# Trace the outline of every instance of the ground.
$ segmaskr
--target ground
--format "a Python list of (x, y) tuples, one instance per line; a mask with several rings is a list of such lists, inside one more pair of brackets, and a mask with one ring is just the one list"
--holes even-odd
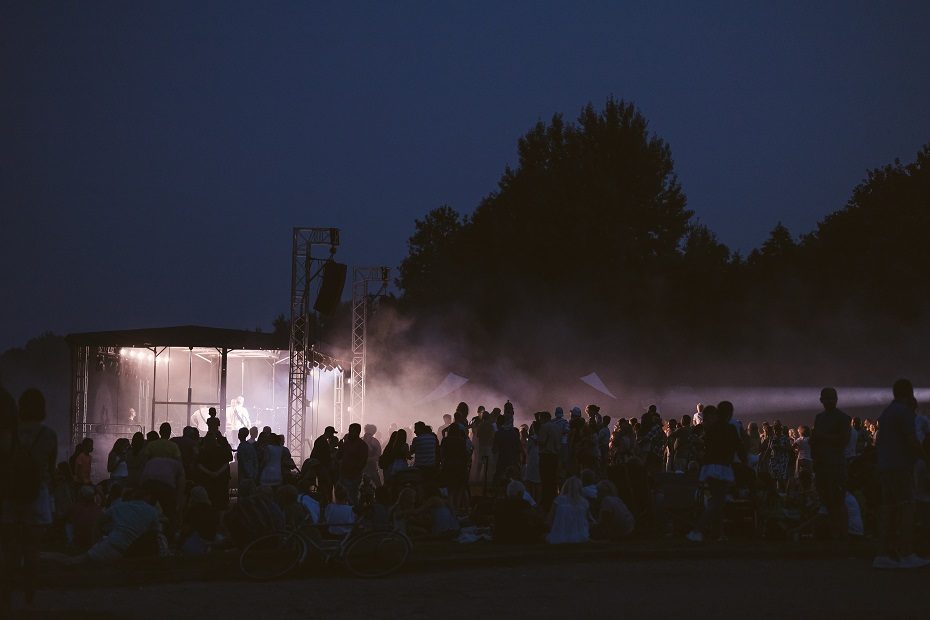
[(72, 579), (62, 572), (39, 594), (36, 611), (22, 616), (29, 618), (249, 618), (370, 618), (524, 618), (645, 617), (784, 618), (928, 617), (927, 583), (930, 571), (878, 571), (871, 569), (866, 549), (842, 550), (755, 545), (689, 547), (678, 545), (643, 545), (554, 549), (543, 546), (501, 552), (489, 545), (442, 553), (443, 547), (422, 549), (407, 570), (390, 578), (360, 581), (334, 568), (312, 568), (291, 579), (266, 584), (242, 581), (233, 570), (210, 570), (206, 580), (192, 579), (186, 574), (165, 570), (142, 577), (143, 585), (129, 574), (140, 575), (137, 565), (127, 572), (99, 574), (104, 583), (123, 583), (114, 587), (92, 583), (86, 571)]

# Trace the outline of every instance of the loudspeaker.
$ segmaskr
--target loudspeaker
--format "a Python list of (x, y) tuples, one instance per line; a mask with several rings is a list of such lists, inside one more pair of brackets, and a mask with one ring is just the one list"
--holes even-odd
[(329, 261), (324, 266), (322, 272), (322, 283), (316, 300), (314, 304), (314, 309), (324, 315), (332, 315), (336, 309), (340, 302), (344, 287), (347, 270), (347, 265)]

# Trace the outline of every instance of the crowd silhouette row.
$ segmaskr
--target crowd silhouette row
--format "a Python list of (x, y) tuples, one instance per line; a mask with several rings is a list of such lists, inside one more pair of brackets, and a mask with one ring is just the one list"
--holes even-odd
[(244, 546), (261, 535), (288, 528), (308, 528), (318, 537), (350, 537), (356, 529), (394, 529), (416, 539), (472, 541), (486, 539), (501, 543), (575, 543), (643, 537), (685, 536), (696, 544), (742, 532), (769, 539), (876, 537), (878, 545), (874, 568), (916, 568), (930, 563), (915, 553), (915, 530), (926, 531), (930, 491), (927, 461), (930, 444), (930, 420), (919, 413), (911, 382), (901, 379), (893, 385), (893, 402), (874, 420), (851, 418), (839, 409), (836, 389), (824, 388), (820, 400), (823, 410), (808, 424), (792, 429), (778, 422), (741, 424), (730, 401), (698, 407), (692, 414), (664, 419), (655, 405), (637, 417), (612, 419), (594, 405), (538, 412), (518, 427), (511, 402), (496, 410), (479, 407), (473, 417), (464, 402), (435, 429), (421, 421), (408, 430), (392, 425), (383, 444), (374, 425), (351, 424), (342, 438), (332, 426), (314, 441), (308, 458), (296, 464), (282, 437), (266, 429), (240, 428), (235, 449), (222, 434), (213, 409), (203, 436), (192, 426), (175, 437), (168, 422), (152, 433), (117, 438), (107, 457), (106, 476), (93, 472), (93, 439), (83, 439), (67, 461), (58, 462), (58, 438), (44, 423), (45, 401), (38, 390), (26, 390), (17, 402), (4, 391), (0, 440), (5, 604), (15, 586), (34, 598), (40, 547), (59, 548), (63, 562), (115, 562), (127, 557), (200, 554)]

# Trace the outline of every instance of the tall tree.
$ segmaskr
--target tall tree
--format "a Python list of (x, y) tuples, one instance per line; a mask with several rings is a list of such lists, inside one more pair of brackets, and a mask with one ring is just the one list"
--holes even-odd
[[(484, 314), (499, 325), (531, 303), (559, 307), (578, 318), (621, 311), (642, 316), (669, 288), (663, 277), (668, 265), (681, 259), (681, 244), (689, 228), (691, 214), (676, 176), (669, 146), (649, 130), (645, 117), (630, 103), (610, 98), (601, 111), (588, 104), (573, 124), (556, 114), (549, 123), (539, 122), (518, 141), (518, 165), (504, 169), (496, 191), (488, 195), (477, 208), (472, 221), (461, 222), (451, 211), (439, 210), (417, 224), (400, 282), (406, 296), (421, 297), (427, 288), (435, 292), (432, 298), (478, 304), (493, 303), (496, 312)], [(443, 289), (440, 281), (453, 281), (456, 287)]]
[(401, 264), (397, 284), (404, 292), (406, 301), (415, 304), (428, 303), (430, 299), (443, 295), (447, 288), (446, 284), (454, 266), (456, 244), (466, 222), (451, 206), (444, 205), (431, 211), (421, 220), (416, 220), (414, 233), (408, 241), (408, 255)]
[(913, 163), (903, 166), (900, 161), (868, 172), (867, 178), (855, 188), (846, 206), (823, 220), (808, 241), (810, 268), (819, 288), (833, 298), (845, 299), (862, 306), (864, 310), (896, 320), (915, 321), (930, 310), (930, 291), (922, 284), (930, 280), (930, 245), (927, 240), (930, 235), (930, 142), (922, 147)]

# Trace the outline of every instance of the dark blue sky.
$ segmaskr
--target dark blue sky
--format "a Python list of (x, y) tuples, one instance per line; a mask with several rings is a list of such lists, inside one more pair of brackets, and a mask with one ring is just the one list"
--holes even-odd
[(600, 105), (611, 95), (636, 102), (654, 130), (669, 142), (690, 208), (728, 244), (745, 252), (759, 244), (778, 220), (800, 234), (843, 205), (866, 171), (899, 157), (907, 162), (930, 137), (930, 2), (748, 3), (671, 2), (339, 3), (59, 2), (4, 2), (0, 19), (0, 236), (4, 301), (0, 316), (0, 351), (45, 331), (66, 332), (191, 323), (267, 330), (275, 314), (288, 311), (291, 226), (339, 226), (344, 231), (340, 259), (351, 264), (399, 264), (415, 219), (444, 202), (468, 213), (495, 185), (506, 163), (514, 163), (516, 139), (534, 124), (558, 111), (573, 119), (588, 100)]

